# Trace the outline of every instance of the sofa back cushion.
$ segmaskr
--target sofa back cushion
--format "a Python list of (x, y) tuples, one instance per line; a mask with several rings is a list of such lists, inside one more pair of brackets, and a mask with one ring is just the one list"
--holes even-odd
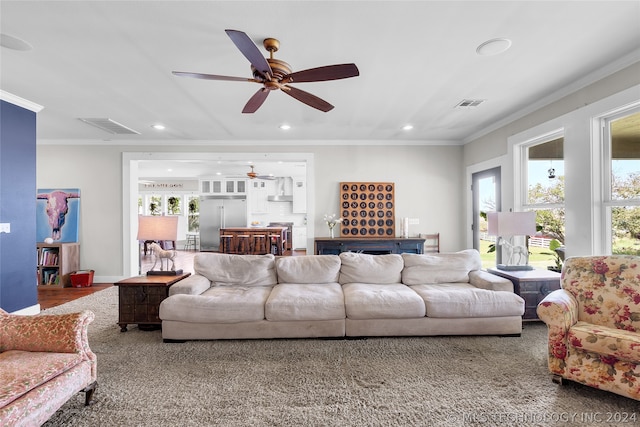
[(596, 256), (574, 257), (566, 259), (564, 263), (561, 278), (561, 287), (573, 295), (578, 303), (578, 320), (593, 324), (635, 332), (640, 332), (640, 256), (622, 255), (611, 255), (609, 256)]
[(260, 255), (241, 255), (214, 253), (199, 253), (194, 256), (194, 272), (207, 278), (212, 282), (212, 286), (231, 286), (235, 285), (250, 286), (267, 286), (277, 284), (275, 265), (275, 258), (272, 254)]
[(383, 284), (400, 283), (403, 266), (403, 261), (401, 256), (397, 254), (375, 255), (348, 252), (344, 252), (340, 254), (341, 265), (339, 279), (339, 284), (354, 283)]
[(412, 254), (404, 253), (401, 255), (404, 261), (404, 268), (402, 272), (402, 283), (409, 285), (469, 282), (469, 272), (473, 270), (479, 270), (482, 268), (480, 255), (478, 251), (474, 249), (469, 249), (458, 252), (448, 253)]
[(280, 257), (275, 261), (278, 283), (316, 284), (337, 283), (341, 264), (340, 258), (336, 255), (309, 255), (305, 256)]

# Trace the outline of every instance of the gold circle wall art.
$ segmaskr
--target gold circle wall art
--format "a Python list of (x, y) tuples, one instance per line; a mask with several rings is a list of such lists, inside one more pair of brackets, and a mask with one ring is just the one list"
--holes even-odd
[(343, 220), (340, 226), (340, 236), (358, 238), (394, 238), (396, 227), (395, 220), (395, 208), (394, 183), (386, 182), (340, 182), (340, 216)]

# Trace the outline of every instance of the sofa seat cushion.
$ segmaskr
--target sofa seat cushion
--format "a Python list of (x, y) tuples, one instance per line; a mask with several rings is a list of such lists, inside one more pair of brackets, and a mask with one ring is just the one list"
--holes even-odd
[(344, 298), (342, 287), (337, 283), (313, 284), (288, 284), (279, 284), (274, 287), (266, 303), (265, 314), (266, 319), (272, 321), (290, 321), (337, 320), (345, 318)]
[(163, 301), (160, 307), (160, 319), (165, 320), (178, 320), (186, 322), (203, 323), (238, 323), (264, 320), (265, 316), (264, 307), (272, 288), (271, 286), (220, 286), (211, 288), (199, 295), (189, 295), (183, 294), (173, 295)]
[(270, 254), (262, 255), (244, 255), (213, 253), (199, 253), (194, 256), (194, 273), (207, 277), (211, 281), (213, 286), (232, 286), (236, 285), (249, 286), (267, 286), (277, 284), (274, 256)]
[(24, 394), (72, 368), (82, 362), (82, 355), (77, 353), (30, 352), (17, 350), (11, 350), (0, 353), (0, 407), (4, 407)]
[(524, 313), (524, 300), (514, 292), (494, 291), (476, 288), (470, 284), (460, 283), (447, 283), (443, 284), (417, 285), (409, 287), (423, 299), (426, 306), (426, 317), (441, 318), (462, 318), (485, 317), (520, 316)]
[(341, 264), (340, 259), (337, 255), (308, 255), (306, 256), (284, 257), (277, 258), (275, 262), (278, 283), (314, 284), (325, 283), (334, 283), (338, 281)]
[(387, 319), (410, 318), (421, 318), (425, 316), (425, 304), (421, 297), (408, 287), (400, 283), (388, 284), (348, 283), (343, 286), (346, 314), (349, 319)]
[(401, 275), (404, 265), (402, 257), (397, 254), (375, 255), (347, 252), (342, 252), (339, 256), (341, 260), (341, 264), (339, 280), (339, 284), (354, 283), (387, 284), (401, 282)]
[(431, 284), (458, 282), (469, 282), (469, 271), (478, 270), (482, 269), (480, 256), (477, 250), (469, 249), (452, 253), (413, 254), (405, 253), (401, 255), (404, 261), (404, 268), (402, 271), (402, 283), (408, 285)]
[(640, 334), (624, 330), (591, 324), (583, 321), (579, 321), (569, 329), (568, 336), (569, 343), (573, 346), (582, 350), (598, 354), (610, 359), (604, 363), (616, 361), (614, 359), (640, 364)]

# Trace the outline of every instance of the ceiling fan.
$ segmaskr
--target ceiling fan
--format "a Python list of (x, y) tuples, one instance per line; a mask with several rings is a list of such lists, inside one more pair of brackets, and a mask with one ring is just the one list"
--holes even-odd
[(258, 175), (254, 170), (254, 166), (250, 164), (251, 171), (247, 172), (247, 176), (251, 179), (255, 179), (270, 180), (274, 180), (277, 178), (271, 175)]
[(271, 38), (264, 39), (263, 44), (265, 48), (270, 54), (269, 58), (263, 57), (258, 48), (245, 32), (234, 30), (224, 30), (241, 52), (250, 62), (253, 78), (236, 77), (197, 73), (173, 71), (173, 75), (211, 80), (238, 81), (247, 81), (261, 84), (262, 86), (249, 100), (241, 113), (254, 113), (264, 102), (271, 90), (280, 90), (305, 104), (324, 112), (330, 111), (334, 106), (314, 95), (291, 86), (290, 83), (316, 82), (343, 79), (358, 76), (359, 70), (354, 63), (324, 66), (300, 71), (292, 72), (290, 65), (283, 61), (273, 58), (274, 52), (278, 51), (280, 43), (277, 39)]

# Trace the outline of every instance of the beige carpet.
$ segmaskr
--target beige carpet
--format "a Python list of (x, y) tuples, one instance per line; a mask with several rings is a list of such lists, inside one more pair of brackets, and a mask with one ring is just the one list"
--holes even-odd
[(90, 309), (96, 313), (96, 320), (91, 324), (89, 334), (91, 347), (98, 357), (98, 387), (93, 406), (84, 407), (82, 394), (68, 402), (45, 426), (396, 426), (589, 425), (580, 421), (590, 418), (601, 421), (597, 425), (617, 425), (605, 422), (607, 414), (633, 413), (640, 420), (639, 405), (636, 401), (576, 384), (560, 386), (552, 383), (546, 367), (546, 327), (541, 323), (526, 323), (522, 337), (440, 337), (406, 338), (214, 341), (164, 344), (159, 331), (144, 332), (134, 326), (122, 334), (117, 324), (117, 291), (114, 287), (46, 311), (58, 313)]

